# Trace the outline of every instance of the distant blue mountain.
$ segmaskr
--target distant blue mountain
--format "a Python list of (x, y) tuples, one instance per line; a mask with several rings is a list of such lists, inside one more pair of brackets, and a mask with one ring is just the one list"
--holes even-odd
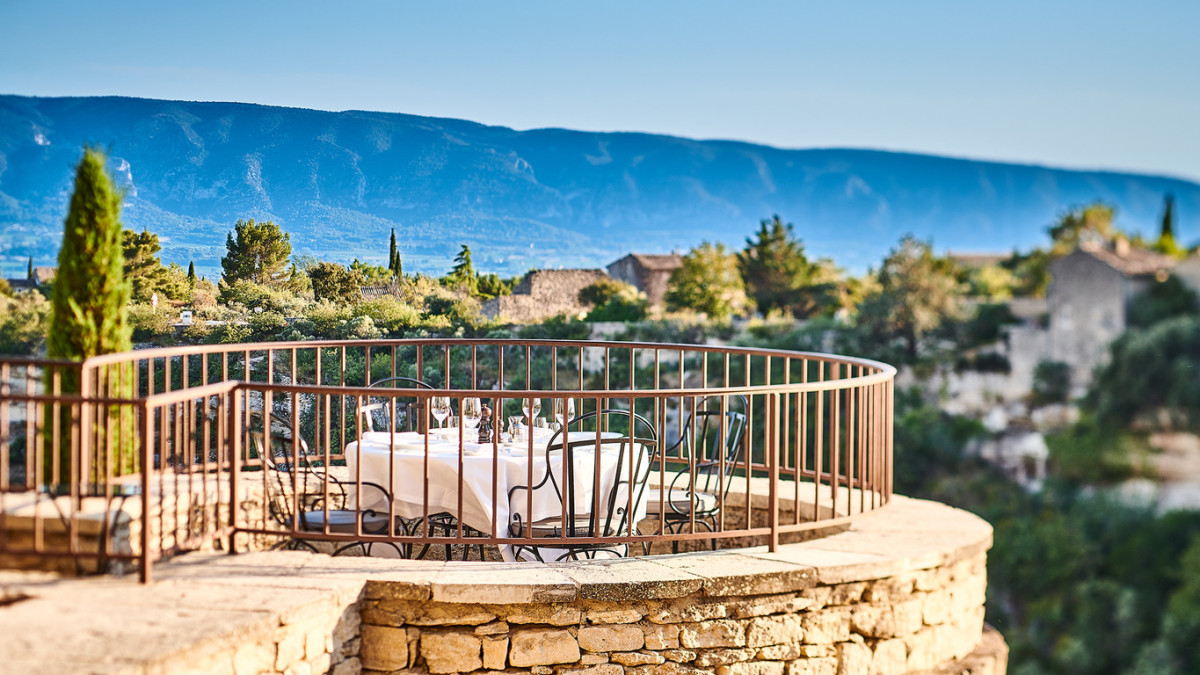
[(1200, 237), (1200, 184), (1170, 177), (1053, 168), (878, 151), (833, 149), (789, 150), (731, 141), (705, 141), (638, 133), (599, 133), (552, 129), (520, 131), (457, 120), (360, 111), (331, 112), (231, 103), (204, 103), (122, 98), (37, 98), (0, 95), (0, 262), (6, 275), (21, 274), (30, 254), (38, 264), (54, 263), (74, 165), (85, 142), (109, 149), (112, 169), (127, 189), (124, 223), (160, 234), (166, 261), (195, 262), (200, 273), (217, 274), (226, 236), (238, 218), (272, 219), (290, 233), (295, 251), (341, 262), (386, 260), (390, 228), (396, 228), (406, 270), (445, 273), (462, 242), (471, 245), (477, 268), (513, 275), (532, 267), (599, 267), (629, 251), (658, 252), (688, 248), (707, 238), (740, 248), (762, 218), (777, 214), (794, 223), (810, 254), (834, 258), (841, 265), (859, 271), (877, 263), (905, 232), (933, 240), (937, 250), (1012, 250), (1046, 243), (1045, 229), (1064, 208), (1101, 199), (1118, 207), (1121, 227), (1154, 236), (1165, 192), (1177, 196), (1177, 237), (1189, 242)]

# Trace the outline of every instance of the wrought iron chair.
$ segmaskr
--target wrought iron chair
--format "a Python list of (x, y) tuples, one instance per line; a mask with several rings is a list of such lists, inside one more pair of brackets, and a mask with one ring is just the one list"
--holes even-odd
[[(604, 552), (621, 558), (628, 554), (628, 544), (572, 543), (569, 539), (617, 536), (630, 529), (629, 495), (635, 507), (643, 499), (646, 485), (658, 446), (658, 439), (653, 425), (641, 416), (626, 410), (605, 410), (581, 415), (572, 419), (552, 436), (545, 449), (545, 474), (534, 486), (513, 486), (508, 495), (511, 512), (509, 531), (512, 537), (545, 538), (553, 541), (543, 545), (516, 545), (513, 551), (519, 560), (526, 551), (539, 561), (543, 560), (541, 548), (560, 551), (553, 560), (593, 559)], [(579, 499), (586, 496), (585, 485), (591, 485), (591, 476), (576, 477), (576, 454), (584, 450), (595, 452), (593, 461), (599, 461), (600, 453), (616, 451), (618, 457), (611, 486), (599, 501), (601, 512), (593, 512), (593, 499)], [(564, 509), (563, 513), (525, 523), (517, 506), (523, 504), (519, 492), (550, 489)], [(562, 486), (550, 462), (556, 454), (561, 455), (564, 477)], [(603, 430), (625, 429), (619, 437), (602, 436), (597, 443), (596, 426)], [(581, 510), (577, 504), (587, 504)]]
[[(732, 472), (740, 458), (746, 426), (746, 400), (742, 395), (724, 398), (715, 396), (698, 399), (678, 441), (664, 451), (666, 456), (689, 460), (689, 467), (675, 474), (667, 489), (653, 488), (649, 490), (647, 500), (647, 517), (661, 516), (664, 531), (671, 533), (685, 532), (692, 522), (710, 532), (716, 532), (719, 514), (730, 489)], [(672, 543), (672, 550), (678, 553), (678, 541)], [(713, 538), (712, 546), (715, 551), (717, 541)], [(723, 400), (726, 409), (722, 413)], [(694, 461), (694, 472), (690, 465)]]
[[(393, 521), (390, 515), (391, 496), (382, 486), (368, 482), (361, 483), (363, 489), (371, 491), (386, 504), (382, 512), (371, 509), (355, 510), (350, 507), (346, 486), (319, 464), (303, 439), (294, 440), (273, 431), (281, 420), (273, 420), (266, 432), (254, 431), (249, 435), (263, 463), (264, 481), (269, 514), (278, 524), (291, 531), (292, 536), (278, 547), (293, 550), (319, 551), (303, 533), (323, 533), (347, 535), (385, 535), (393, 533)], [(403, 558), (411, 554), (411, 547), (389, 542), (379, 542), (363, 540), (338, 545), (333, 552), (334, 556), (357, 550), (362, 555), (371, 555), (373, 547), (378, 544), (390, 547)]]

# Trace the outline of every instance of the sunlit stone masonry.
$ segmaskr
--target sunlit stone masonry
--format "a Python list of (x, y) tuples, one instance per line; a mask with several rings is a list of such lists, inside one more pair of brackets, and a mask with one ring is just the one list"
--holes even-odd
[(696, 672), (723, 675), (954, 674), (1003, 675), (1007, 656), (1003, 639), (983, 624), (990, 525), (971, 514), (936, 503), (897, 497), (886, 508), (854, 521), (845, 531), (818, 539), (780, 546), (775, 554), (756, 548), (562, 564), (419, 561), (332, 557), (309, 553), (191, 554), (160, 567), (154, 583), (145, 586), (129, 580), (84, 579), (8, 584), (5, 594), (13, 599), (0, 609), (0, 652), (31, 672), (106, 672), (336, 673), (534, 673), (540, 675), (677, 675)]

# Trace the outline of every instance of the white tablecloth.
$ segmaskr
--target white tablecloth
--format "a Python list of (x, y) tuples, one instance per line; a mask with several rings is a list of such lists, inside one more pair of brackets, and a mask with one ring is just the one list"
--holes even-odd
[[(352, 442), (345, 448), (349, 474), (349, 507), (354, 509), (356, 479), (380, 485), (393, 496), (393, 514), (408, 519), (445, 512), (458, 516), (463, 523), (483, 532), (507, 536), (513, 510), (521, 514), (522, 522), (529, 522), (527, 492), (519, 489), (509, 504), (509, 492), (514, 486), (535, 485), (546, 475), (546, 445), (552, 435), (547, 430), (535, 429), (532, 455), (527, 440), (494, 448), (491, 444), (463, 443), (461, 456), (456, 430), (436, 431), (428, 436), (415, 433), (365, 432), (361, 442)], [(595, 448), (574, 446), (576, 514), (591, 513), (593, 499)], [(630, 451), (620, 453), (615, 446), (603, 445), (600, 454), (600, 496), (602, 517), (607, 512), (605, 504), (614, 485), (619, 454), (625, 455), (621, 468), (622, 478), (630, 480)], [(533, 491), (532, 520), (560, 516), (563, 505), (550, 482)], [(361, 509), (387, 510), (385, 504), (377, 491), (364, 488)], [(551, 469), (561, 489), (564, 468), (561, 450), (551, 453)], [(645, 448), (639, 448), (632, 461), (643, 473), (649, 470)], [(645, 515), (645, 494), (634, 506), (634, 524)], [(571, 432), (570, 442), (594, 437), (594, 432)], [(627, 486), (620, 487), (617, 504), (628, 505)], [(462, 510), (460, 515), (458, 501), (461, 486)], [(428, 509), (425, 505), (425, 485), (428, 489)], [(512, 556), (503, 546), (505, 557)], [(621, 435), (605, 433), (609, 438)]]

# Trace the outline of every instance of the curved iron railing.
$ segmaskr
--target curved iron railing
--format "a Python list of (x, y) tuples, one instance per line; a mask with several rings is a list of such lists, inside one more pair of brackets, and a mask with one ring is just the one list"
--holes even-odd
[[(18, 537), (5, 537), (5, 517), (18, 494), (37, 509), (67, 501), (64, 556), (88, 557), (77, 523), (89, 499), (101, 499), (104, 514), (132, 500), (141, 504), (132, 545), (122, 550), (105, 535), (93, 558), (140, 560), (144, 576), (153, 558), (220, 539), (231, 548), (258, 544), (387, 546), (406, 555), (487, 545), (519, 549), (648, 551), (699, 543), (778, 545), (780, 539), (839, 524), (884, 505), (892, 494), (892, 366), (868, 360), (822, 354), (736, 347), (627, 342), (488, 339), (419, 339), (238, 344), (152, 349), (96, 357), (79, 364), (0, 360), (0, 554), (38, 554), (55, 548), (35, 525), (32, 545), (15, 546)], [(459, 413), (466, 399), (479, 398), (502, 418), (524, 418), (531, 401), (543, 402), (541, 419), (553, 426), (556, 400), (573, 416), (603, 419), (566, 431), (575, 440), (623, 434), (631, 413), (649, 422), (653, 441), (614, 455), (546, 449), (547, 436), (537, 426), (514, 443), (495, 436), (485, 445), (460, 415), (455, 433), (430, 432), (441, 396)], [(509, 492), (514, 485), (535, 486), (550, 470), (559, 486), (569, 473), (581, 483), (579, 503), (529, 490)], [(397, 526), (383, 533), (357, 515), (384, 512)], [(415, 431), (382, 434), (367, 427), (382, 423)], [(407, 380), (423, 381), (429, 388), (390, 388)], [(596, 522), (623, 522), (620, 532), (596, 526)], [(634, 518), (599, 518), (618, 508)], [(562, 527), (533, 528), (539, 516)], [(387, 497), (375, 498), (369, 484), (379, 485)]]

